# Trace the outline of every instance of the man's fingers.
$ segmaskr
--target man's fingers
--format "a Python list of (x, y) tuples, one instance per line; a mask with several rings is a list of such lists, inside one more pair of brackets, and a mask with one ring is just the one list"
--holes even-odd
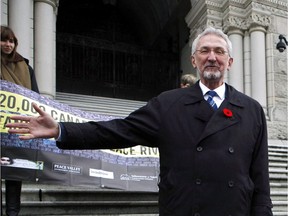
[[(9, 128), (28, 128), (28, 123), (20, 122), (19, 123), (15, 122), (16, 123), (7, 123), (5, 126)], [(16, 121), (17, 120), (19, 120), (18, 116), (15, 116)], [(12, 116), (11, 115), (11, 119), (15, 119), (13, 118), (12, 117), (14, 116)], [(24, 121), (29, 121), (28, 119)], [(29, 116), (28, 118), (30, 118)]]
[(30, 131), (28, 128), (16, 129), (12, 129), (14, 128), (8, 130), (8, 132), (12, 134), (26, 134), (30, 133)]
[(38, 107), (36, 103), (32, 102), (32, 105), (35, 110), (42, 116), (46, 113), (39, 107)]
[[(11, 116), (10, 118), (14, 120), (26, 121), (26, 122), (30, 121), (31, 117), (29, 116), (22, 116), (19, 115), (15, 116)], [(9, 125), (8, 122), (7, 125)]]

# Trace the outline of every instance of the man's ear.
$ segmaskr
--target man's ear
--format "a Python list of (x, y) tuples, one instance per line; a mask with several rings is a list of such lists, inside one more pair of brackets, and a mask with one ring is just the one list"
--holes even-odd
[(230, 70), (232, 66), (234, 60), (231, 56), (228, 61), (228, 70)]
[(191, 55), (191, 62), (194, 68), (196, 68), (196, 61), (194, 55)]

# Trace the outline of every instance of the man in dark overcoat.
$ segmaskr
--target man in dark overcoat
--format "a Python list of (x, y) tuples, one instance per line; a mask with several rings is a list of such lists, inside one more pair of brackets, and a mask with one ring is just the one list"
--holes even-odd
[(58, 139), (57, 146), (63, 149), (111, 149), (142, 145), (159, 148), (160, 156), (159, 207), (160, 216), (272, 216), (269, 181), (268, 164), (267, 130), (265, 115), (260, 104), (253, 99), (243, 94), (224, 82), (224, 75), (230, 69), (233, 62), (231, 41), (222, 31), (209, 27), (195, 39), (192, 45), (192, 53), (191, 57), (192, 65), (197, 69), (200, 80), (190, 88), (179, 88), (165, 92), (152, 99), (143, 107), (133, 112), (124, 119), (116, 119), (104, 122), (74, 123), (58, 123), (34, 104), (34, 108), (39, 112), (40, 117), (13, 117), (13, 119), (26, 121), (26, 123), (15, 123), (7, 124), (8, 127), (18, 127), (18, 129), (10, 129), (9, 133), (31, 133), (27, 136), (20, 136), (21, 139), (26, 139), (42, 137), (53, 137)]

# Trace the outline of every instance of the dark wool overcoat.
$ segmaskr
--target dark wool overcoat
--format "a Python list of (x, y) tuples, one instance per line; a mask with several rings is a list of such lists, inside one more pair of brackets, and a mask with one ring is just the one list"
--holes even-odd
[(176, 89), (162, 93), (148, 102), (145, 106), (137, 110), (124, 119), (117, 119), (106, 122), (92, 122), (80, 124), (70, 123), (62, 123), (63, 141), (57, 142), (58, 148), (71, 149), (110, 149), (142, 145), (159, 148), (160, 158), (159, 205), (160, 216), (272, 216), (269, 184), (268, 161), (267, 132), (265, 115), (259, 103), (226, 84), (225, 99), (217, 111), (213, 111), (204, 98), (198, 82), (190, 88)]

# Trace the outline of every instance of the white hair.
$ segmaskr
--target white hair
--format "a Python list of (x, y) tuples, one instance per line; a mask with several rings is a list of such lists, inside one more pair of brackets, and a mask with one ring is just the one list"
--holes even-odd
[(213, 34), (218, 36), (222, 38), (226, 41), (227, 45), (228, 53), (231, 58), (232, 56), (232, 44), (230, 40), (227, 35), (220, 30), (221, 29), (216, 29), (212, 27), (207, 27), (205, 30), (196, 37), (192, 44), (191, 51), (191, 55), (192, 55), (196, 52), (196, 48), (199, 41), (201, 37), (205, 36), (206, 35)]

